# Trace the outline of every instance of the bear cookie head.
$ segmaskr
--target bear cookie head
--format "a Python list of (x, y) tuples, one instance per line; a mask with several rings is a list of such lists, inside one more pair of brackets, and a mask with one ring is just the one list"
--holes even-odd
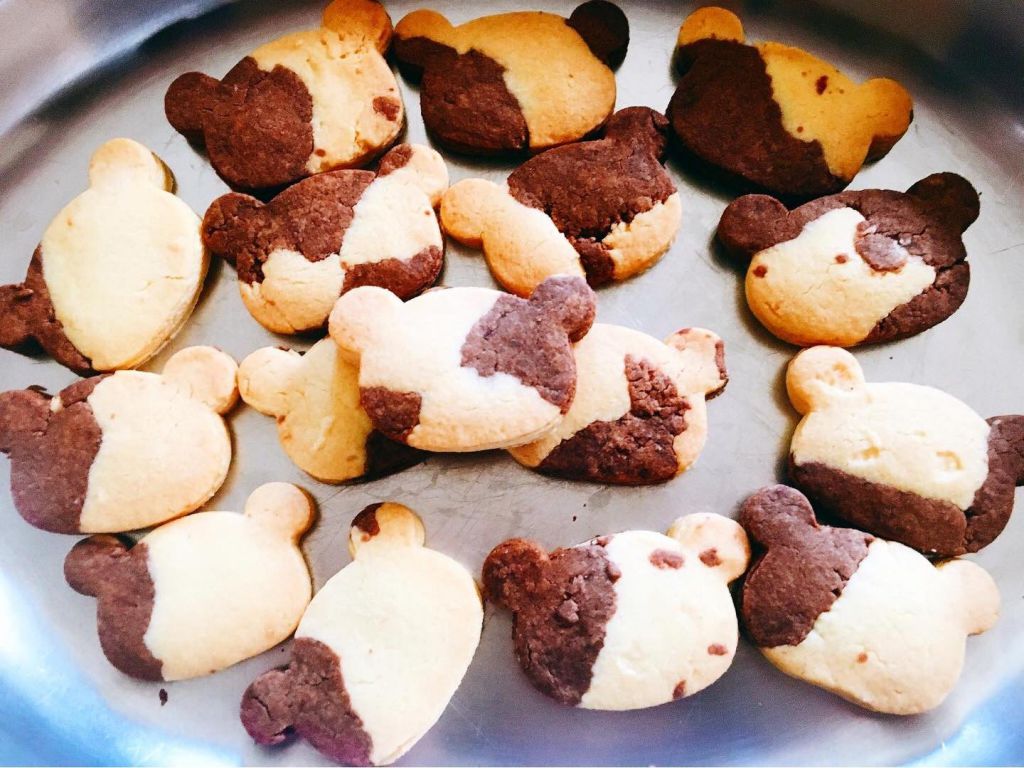
[(344, 357), (358, 363), (362, 406), (376, 429), (387, 437), (427, 451), (471, 451), (525, 444), (550, 428), (570, 407), (576, 390), (576, 370), (572, 346), (589, 331), (595, 312), (594, 294), (580, 277), (557, 276), (543, 281), (528, 300), (484, 288), (454, 288), (432, 291), (403, 304), (393, 293), (376, 287), (358, 287), (339, 298), (329, 320), (330, 333)]
[(231, 193), (214, 200), (203, 220), (203, 241), (212, 253), (222, 257), (236, 269), (242, 300), (255, 319), (272, 332), (290, 334), (322, 330), (338, 296), (356, 286), (373, 285), (389, 289), (404, 300), (415, 296), (434, 283), (442, 267), (444, 245), (434, 209), (448, 184), (447, 167), (437, 151), (422, 145), (402, 144), (391, 149), (382, 159), (377, 173), (361, 170), (340, 170), (317, 174), (286, 189), (266, 204), (246, 194)]
[(392, 24), (383, 6), (373, 0), (333, 0), (323, 14), (322, 28), (290, 34), (259, 47), (233, 67), (220, 81), (197, 71), (180, 75), (169, 87), (165, 97), (165, 111), (169, 124), (191, 141), (204, 146), (214, 170), (234, 189), (267, 190), (282, 187), (317, 172), (361, 166), (395, 141), (404, 123), (404, 110), (396, 82), (383, 56), (391, 42)]
[(53, 396), (33, 388), (0, 393), (0, 448), (11, 460), (11, 491), (15, 508), (32, 526), (56, 533), (118, 533), (155, 525), (195, 510), (213, 496), (226, 477), (232, 454), (230, 438), (222, 417), (237, 402), (236, 364), (229, 356), (211, 347), (190, 347), (171, 356), (161, 374), (124, 370), (79, 381)]
[(512, 538), (494, 548), (485, 560), (482, 577), (486, 598), (513, 612), (513, 639), (517, 658), (534, 687), (562, 703), (594, 709), (623, 710), (659, 705), (695, 693), (717, 680), (730, 666), (738, 641), (737, 619), (727, 584), (742, 575), (750, 556), (744, 531), (733, 521), (718, 515), (701, 513), (679, 518), (664, 535), (650, 531), (628, 531), (548, 553), (536, 542)]
[(113, 536), (101, 535), (82, 540), (68, 554), (64, 567), (67, 582), (76, 592), (97, 598), (98, 629), (102, 650), (112, 665), (129, 676), (147, 680), (178, 680), (209, 674), (256, 655), (282, 641), (294, 631), (311, 596), (311, 578), (297, 542), (313, 522), (314, 510), (311, 500), (297, 487), (284, 483), (270, 483), (257, 488), (247, 499), (244, 515), (231, 512), (200, 512), (158, 527), (130, 548)]
[(791, 440), (789, 479), (823, 510), (878, 536), (902, 543), (928, 555), (946, 557), (978, 551), (995, 539), (1005, 526), (1013, 509), (1015, 485), (1024, 484), (1024, 416), (1001, 416), (984, 420), (960, 400), (931, 387), (904, 383), (866, 383), (859, 362), (847, 351), (833, 347), (814, 347), (801, 352), (790, 362), (786, 378), (790, 401), (803, 416)]

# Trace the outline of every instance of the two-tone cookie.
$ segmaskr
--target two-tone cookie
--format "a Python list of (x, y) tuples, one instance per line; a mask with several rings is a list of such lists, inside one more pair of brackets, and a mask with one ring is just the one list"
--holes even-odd
[(193, 310), (207, 272), (208, 258), (200, 237), (199, 219), (189, 206), (173, 194), (174, 178), (160, 159), (141, 144), (128, 139), (113, 139), (100, 146), (89, 160), (89, 188), (65, 206), (50, 223), (32, 257), (23, 284), (0, 286), (0, 346), (18, 351), (39, 347), (61, 364), (82, 375), (138, 367), (157, 353), (180, 329)]
[(935, 565), (908, 547), (855, 530), (819, 525), (808, 499), (792, 488), (779, 485), (758, 490), (742, 507), (739, 520), (749, 535), (756, 555), (744, 581), (739, 608), (747, 634), (769, 660), (787, 674), (823, 688), (861, 706), (883, 713), (907, 715), (928, 711), (940, 705), (959, 680), (964, 661), (966, 637), (989, 630), (997, 621), (1001, 599), (991, 575), (970, 561), (952, 560)]
[(293, 185), (265, 204), (247, 194), (233, 193), (217, 198), (208, 210), (203, 221), (203, 241), (213, 254), (221, 256), (236, 269), (242, 298), (253, 317), (271, 332), (292, 334), (322, 329), (338, 296), (356, 286), (371, 285), (389, 289), (402, 299), (412, 298), (434, 283), (442, 267), (444, 246), (434, 209), (448, 183), (447, 169), (439, 154), (427, 146), (403, 144), (387, 152), (377, 171), (341, 170), (318, 174)]
[(409, 509), (393, 502), (366, 507), (353, 521), (348, 542), (354, 561), (330, 579), (312, 600), (296, 632), (288, 666), (262, 674), (245, 690), (240, 709), (241, 722), (257, 744), (278, 745), (294, 735), (304, 739), (331, 759), (346, 765), (387, 765), (405, 754), (438, 720), (459, 685), (478, 646), (483, 618), (480, 596), (471, 575), (456, 561), (424, 546), (423, 522)]
[(717, 680), (730, 667), (738, 642), (737, 618), (728, 585), (745, 571), (750, 555), (746, 535), (736, 522), (715, 514), (697, 513), (678, 519), (665, 535), (650, 531), (627, 531), (547, 554), (538, 543), (521, 539), (508, 540), (493, 549), (483, 565), (483, 583), (487, 598), (512, 611), (515, 654), (533, 686), (562, 703), (591, 709), (624, 710), (654, 706), (697, 693)]
[(510, 175), (504, 187), (482, 179), (462, 180), (446, 192), (441, 203), (441, 223), (448, 234), (470, 247), (482, 248), (492, 274), (507, 290), (525, 297), (544, 279), (555, 274), (583, 275), (593, 287), (628, 278), (650, 267), (669, 249), (681, 222), (681, 202), (676, 187), (661, 164), (668, 121), (660, 114), (642, 106), (616, 111), (603, 128), (603, 138), (551, 149), (527, 161)]
[(194, 511), (214, 495), (225, 480), (232, 457), (231, 440), (222, 417), (237, 401), (236, 363), (227, 355), (209, 346), (182, 349), (169, 359), (162, 374), (134, 371), (120, 371), (79, 381), (52, 397), (35, 388), (0, 393), (0, 450), (11, 458), (11, 492), (15, 508), (33, 526), (56, 533), (117, 533), (149, 527)]
[(785, 381), (792, 405), (803, 416), (792, 437), (789, 461), (789, 478), (817, 507), (859, 528), (930, 555), (949, 556), (978, 551), (999, 536), (1012, 512), (1016, 485), (1024, 484), (1024, 416), (1000, 416), (985, 420), (963, 402), (937, 389), (909, 383), (867, 383), (859, 363), (848, 351), (833, 347), (814, 347), (800, 353), (790, 363)]

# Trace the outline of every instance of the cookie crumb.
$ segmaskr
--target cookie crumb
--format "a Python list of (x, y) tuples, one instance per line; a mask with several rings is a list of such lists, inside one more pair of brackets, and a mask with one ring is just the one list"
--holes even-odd
[(167, 690), (163, 688), (160, 688), (158, 694), (161, 707), (167, 704), (169, 696)]
[(768, 270), (766, 266), (762, 265), (758, 265), (753, 271), (753, 273), (756, 277), (763, 278), (767, 274)]

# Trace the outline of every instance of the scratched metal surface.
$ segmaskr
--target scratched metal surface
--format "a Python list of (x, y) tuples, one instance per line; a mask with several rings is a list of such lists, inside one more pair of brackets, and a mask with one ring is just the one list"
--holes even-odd
[[(284, 459), (272, 420), (241, 406), (230, 419), (237, 449), (230, 478), (210, 508), (239, 509), (249, 490), (268, 480), (296, 481), (317, 496), (322, 518), (304, 544), (318, 587), (348, 561), (344, 531), (355, 512), (375, 500), (396, 499), (415, 507), (425, 518), (429, 544), (454, 556), (475, 572), (492, 544), (512, 535), (532, 536), (552, 547), (627, 528), (663, 529), (677, 515), (701, 510), (731, 514), (747, 493), (776, 480), (795, 417), (784, 396), (782, 371), (793, 350), (764, 333), (743, 304), (740, 272), (713, 248), (710, 237), (729, 193), (670, 166), (683, 196), (684, 226), (671, 252), (648, 274), (599, 292), (599, 319), (639, 328), (660, 337), (683, 325), (707, 326), (724, 336), (732, 379), (725, 394), (710, 405), (710, 440), (698, 464), (682, 478), (652, 489), (623, 489), (553, 481), (531, 474), (500, 453), (435, 458), (398, 476), (366, 484), (333, 487), (313, 482)], [(874, 716), (777, 672), (745, 643), (725, 678), (695, 697), (650, 710), (619, 714), (566, 710), (530, 689), (511, 656), (509, 616), (489, 611), (478, 655), (439, 724), (401, 761), (405, 764), (735, 764), (1018, 763), (1024, 760), (1024, 568), (1017, 553), (1024, 538), (1024, 512), (1019, 512), (1001, 538), (976, 559), (992, 571), (1004, 594), (1004, 614), (996, 629), (971, 641), (961, 685), (935, 713), (908, 719)], [(852, 186), (905, 188), (928, 173), (947, 169), (967, 175), (982, 192), (982, 216), (965, 236), (975, 277), (965, 306), (952, 320), (916, 338), (858, 353), (870, 379), (931, 383), (965, 400), (985, 416), (1024, 410), (1024, 301), (1024, 124), (1024, 11), (1019, 3), (912, 2), (857, 4), (760, 0), (740, 7), (751, 36), (801, 43), (854, 75), (885, 74), (900, 78), (916, 97), (914, 126), (885, 160), (863, 171)], [(180, 196), (201, 213), (226, 187), (164, 119), (161, 98), (174, 75), (193, 68), (220, 75), (253, 47), (285, 32), (317, 24), (321, 2), (239, 2), (154, 34), (172, 21), (221, 4), (217, 1), (125, 3), (114, 0), (4, 0), (0, 13), (0, 281), (18, 281), (46, 224), (84, 186), (88, 154), (105, 139), (121, 134), (138, 139), (159, 153), (176, 173)], [(94, 603), (65, 587), (60, 564), (74, 539), (35, 531), (16, 517), (8, 492), (9, 462), (1, 460), (0, 473), (0, 762), (73, 764), (319, 764), (324, 760), (304, 743), (270, 751), (253, 747), (236, 718), (238, 699), (252, 677), (287, 658), (283, 647), (206, 679), (165, 685), (170, 699), (161, 707), (157, 685), (135, 682), (114, 671), (101, 656), (94, 625)], [(632, 44), (619, 74), (619, 106), (645, 104), (664, 109), (674, 88), (669, 61), (677, 27), (692, 4), (624, 3), (632, 25)], [(261, 346), (278, 342), (247, 316), (230, 270), (214, 266), (200, 307), (169, 351), (194, 343), (215, 343), (238, 358)], [(75, 377), (52, 362), (0, 352), (0, 388), (66, 386)], [(481, 257), (450, 245), (443, 281), (451, 285), (493, 285)], [(449, 159), (453, 179), (480, 174), (499, 180), (512, 166)], [(507, 2), (443, 3), (455, 22), (514, 5)], [(424, 141), (416, 91), (401, 81), (410, 117), (407, 140)], [(387, 5), (396, 21), (414, 4), (396, 1)], [(550, 4), (567, 15), (572, 0)], [(159, 371), (166, 353), (149, 366)]]

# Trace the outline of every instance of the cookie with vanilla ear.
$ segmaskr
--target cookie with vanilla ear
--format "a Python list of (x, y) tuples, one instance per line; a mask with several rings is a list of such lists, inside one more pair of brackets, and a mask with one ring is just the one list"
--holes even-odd
[(865, 162), (883, 157), (907, 130), (912, 118), (912, 99), (904, 88), (889, 78), (874, 78), (858, 84), (830, 64), (801, 49), (775, 42), (747, 44), (740, 19), (723, 8), (705, 7), (694, 11), (680, 27), (675, 55), (676, 68), (682, 77), (666, 111), (675, 133), (687, 153), (745, 183), (786, 198), (805, 200), (840, 191), (852, 180)]
[(746, 534), (736, 522), (716, 514), (694, 514), (676, 520), (665, 535), (651, 531), (627, 531), (547, 553), (537, 542), (514, 538), (496, 546), (485, 560), (482, 578), (487, 599), (513, 612), (513, 640), (518, 661), (534, 686), (559, 702), (588, 709), (625, 710), (655, 706), (697, 693), (717, 680), (730, 667), (738, 642), (737, 618), (728, 585), (745, 571), (750, 555)]
[(769, 660), (787, 674), (823, 688), (867, 709), (895, 715), (918, 714), (938, 707), (956, 685), (964, 663), (966, 637), (989, 630), (999, 617), (1000, 597), (991, 575), (970, 561), (954, 560), (933, 564), (909, 547), (848, 528), (835, 528), (819, 524), (808, 499), (794, 488), (780, 485), (762, 488), (745, 501), (739, 518), (754, 547), (755, 558), (744, 580), (739, 607), (747, 634)]
[(0, 287), (0, 346), (18, 351), (39, 347), (58, 362), (81, 375), (134, 368), (148, 361), (180, 330), (195, 306), (207, 271), (208, 259), (200, 237), (199, 220), (190, 207), (173, 194), (174, 181), (170, 171), (156, 155), (134, 140), (118, 138), (101, 145), (92, 156), (89, 168), (89, 188), (65, 206), (49, 225), (31, 259), (24, 283)]
[(986, 420), (961, 401), (934, 388), (910, 383), (868, 383), (854, 355), (840, 348), (818, 346), (803, 351), (790, 362), (785, 381), (792, 405), (803, 417), (792, 436), (788, 470), (791, 483), (808, 495), (818, 508), (872, 534), (904, 544), (930, 556), (948, 557), (977, 551), (993, 541), (1004, 528), (1013, 510), (1015, 486), (1024, 484), (1024, 416), (998, 416)]
[(228, 355), (212, 347), (189, 347), (170, 357), (162, 374), (124, 370), (79, 381), (52, 397), (34, 388), (0, 393), (0, 448), (11, 460), (11, 492), (15, 508), (27, 522), (41, 529), (59, 533), (117, 533), (149, 527), (192, 512), (209, 500), (224, 483), (232, 457), (231, 441), (223, 417), (237, 403), (236, 364)]
[(296, 632), (288, 665), (259, 676), (244, 692), (240, 710), (242, 724), (258, 745), (276, 745), (296, 737), (305, 739), (325, 756), (343, 765), (389, 765), (411, 749), (438, 720), (461, 681), (478, 646), (484, 614), (476, 584), (464, 567), (445, 555), (424, 546), (425, 530), (418, 516), (402, 504), (387, 502), (366, 507), (353, 521), (348, 542), (353, 561), (330, 579), (311, 601)]
[(263, 652), (287, 638), (296, 628), (313, 592), (309, 573), (298, 542), (312, 523), (315, 509), (309, 497), (294, 485), (271, 482), (254, 490), (245, 504), (245, 512), (200, 512), (158, 527), (129, 548), (113, 536), (101, 535), (79, 541), (67, 556), (64, 566), (66, 581), (79, 593), (97, 598), (98, 634), (105, 657), (122, 673), (144, 680), (178, 680), (208, 675)]
[(624, 327), (597, 323), (575, 347), (578, 386), (571, 408), (555, 426), (536, 441), (508, 450), (517, 461), (540, 472), (566, 478), (605, 483), (636, 485), (666, 482), (687, 469), (699, 457), (708, 431), (705, 401), (721, 393), (727, 381), (723, 343), (713, 332), (694, 328), (680, 330), (663, 343), (646, 334)]

